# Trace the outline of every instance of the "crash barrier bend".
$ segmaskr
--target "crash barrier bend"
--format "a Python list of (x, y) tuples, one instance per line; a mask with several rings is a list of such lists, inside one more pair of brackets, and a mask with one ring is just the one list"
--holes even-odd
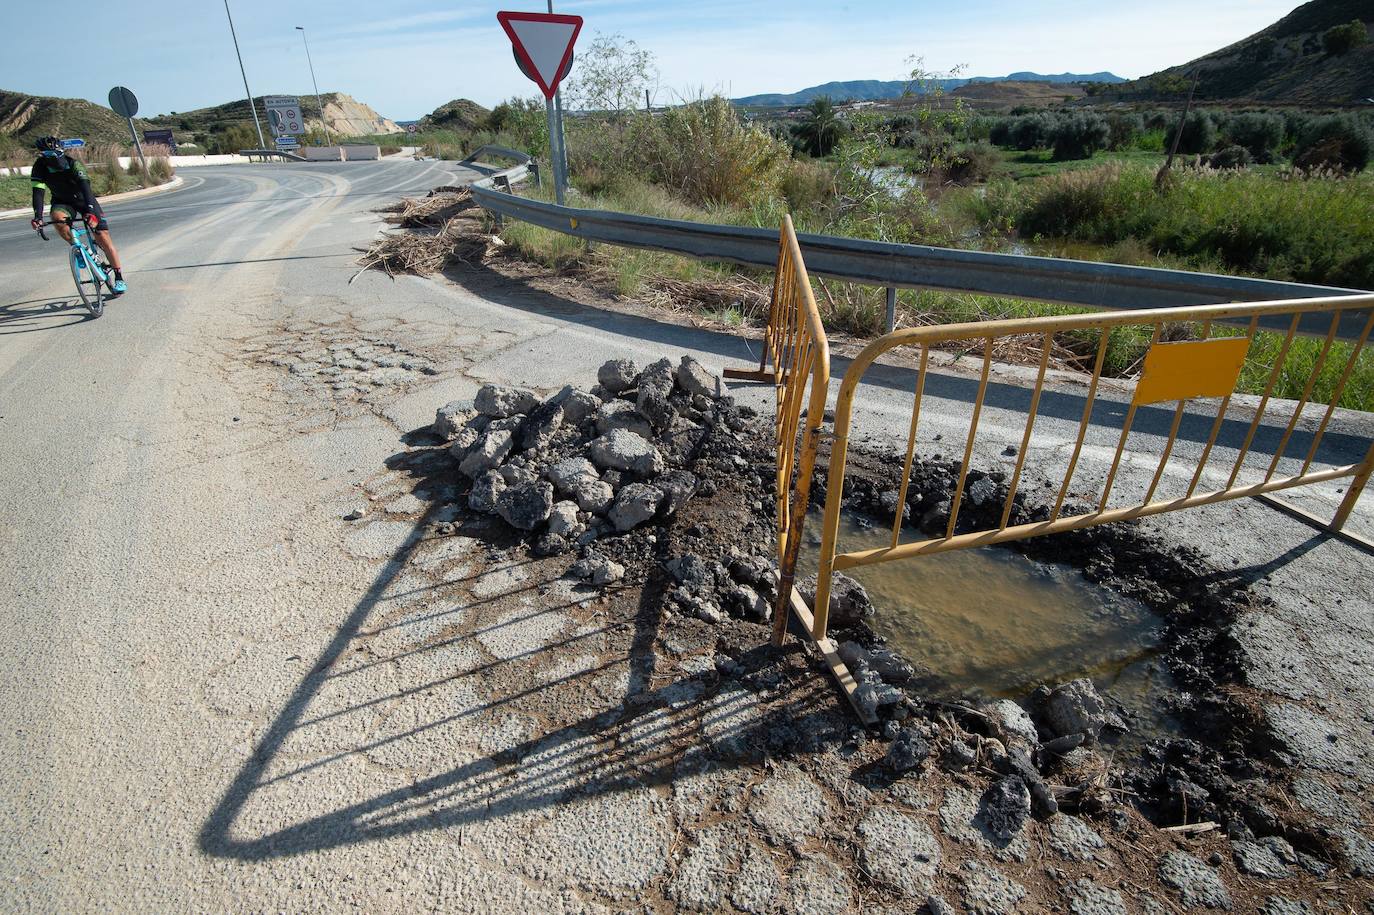
[[(1279, 506), (1332, 532), (1374, 548), (1374, 544), (1342, 531), (1374, 468), (1374, 441), (1366, 447), (1362, 461), (1328, 467), (1317, 461), (1321, 443), (1374, 324), (1374, 294), (1358, 296), (1149, 310), (1131, 313), (1095, 313), (912, 328), (891, 333), (868, 344), (845, 372), (836, 403), (811, 637), (826, 640), (833, 574), (848, 569), (1046, 535), (1252, 496), (1272, 502), (1271, 493), (1341, 479), (1351, 480), (1335, 515), (1328, 523), (1285, 503)], [(838, 553), (838, 532), (855, 395), (866, 373), (878, 358), (896, 349), (916, 350), (917, 368), (905, 456), (888, 547)], [(981, 343), (981, 370), (946, 520), (941, 535), (903, 542), (903, 523), (932, 353), (953, 346), (976, 353)], [(1047, 513), (1017, 521), (1014, 508), (1034, 430), (1056, 335), (1071, 332), (1095, 341), (1094, 363), (1071, 455)], [(1008, 342), (1038, 348), (1038, 370), (1020, 439), (990, 444), (1015, 447), (1016, 460), (999, 512), (984, 516), (985, 526), (960, 524), (995, 348)], [(1132, 327), (1152, 335), (1119, 432), (1113, 426), (1105, 448), (1091, 443), (1085, 448), (1111, 334)], [(1259, 401), (1233, 460), (1212, 461), (1238, 383), (1261, 326), (1286, 327)], [(1294, 341), (1305, 329), (1322, 326), (1320, 350), (1269, 459), (1248, 460)], [(1175, 404), (1161, 455), (1129, 487), (1138, 491), (1125, 501), (1112, 501), (1124, 477), (1123, 460), (1139, 407)], [(1195, 467), (1164, 483), (1187, 406), (1198, 401), (1217, 402), (1209, 434)], [(1287, 455), (1300, 420), (1327, 365), (1340, 371), (1309, 444)], [(1111, 454), (1102, 485), (1081, 511), (1069, 502), (1071, 487), (1087, 456)], [(1167, 343), (1165, 329), (1181, 322), (1196, 322), (1201, 339)], [(1356, 327), (1348, 355), (1332, 358), (1333, 346), (1343, 328)], [(1278, 473), (1285, 456), (1302, 462), (1297, 472)], [(1204, 481), (1210, 462), (1218, 465), (1220, 486)]]

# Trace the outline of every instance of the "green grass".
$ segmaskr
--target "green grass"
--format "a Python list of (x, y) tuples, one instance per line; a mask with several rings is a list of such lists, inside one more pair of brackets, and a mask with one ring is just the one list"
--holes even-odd
[(31, 183), (29, 178), (25, 176), (5, 176), (0, 178), (0, 210), (24, 207), (31, 203)]
[(1162, 153), (1145, 150), (1125, 150), (1113, 152), (1099, 152), (1090, 159), (1055, 161), (1050, 150), (1035, 150), (1027, 152), (999, 149), (1002, 159), (1003, 174), (1013, 180), (1020, 181), (1097, 167), (1107, 164), (1134, 165), (1145, 165), (1158, 169), (1165, 159)]

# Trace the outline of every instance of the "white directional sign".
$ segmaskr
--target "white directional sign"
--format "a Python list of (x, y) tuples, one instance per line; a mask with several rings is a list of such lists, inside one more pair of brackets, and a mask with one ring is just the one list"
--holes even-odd
[(526, 13), (502, 11), (496, 16), (512, 42), (517, 58), (524, 65), (522, 69), (539, 87), (547, 99), (552, 99), (571, 59), (574, 44), (583, 23), (581, 16), (554, 14)]
[(298, 98), (285, 96), (265, 96), (263, 100), (273, 135), (277, 137), (286, 136), (296, 136), (304, 133), (303, 119)]

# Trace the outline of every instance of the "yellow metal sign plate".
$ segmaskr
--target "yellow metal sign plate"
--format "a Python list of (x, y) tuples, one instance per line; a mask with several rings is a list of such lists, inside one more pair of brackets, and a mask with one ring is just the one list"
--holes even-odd
[(1156, 344), (1147, 353), (1141, 377), (1134, 394), (1134, 403), (1140, 405), (1200, 398), (1214, 398), (1227, 396), (1233, 392), (1250, 347), (1250, 340), (1245, 337)]

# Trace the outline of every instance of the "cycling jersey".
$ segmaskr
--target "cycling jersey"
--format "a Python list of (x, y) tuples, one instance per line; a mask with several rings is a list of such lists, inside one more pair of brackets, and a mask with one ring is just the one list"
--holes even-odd
[(32, 185), (35, 191), (49, 190), (54, 202), (76, 206), (84, 212), (95, 204), (95, 195), (90, 187), (88, 172), (80, 161), (68, 156), (54, 157), (43, 156), (36, 161), (31, 171)]

